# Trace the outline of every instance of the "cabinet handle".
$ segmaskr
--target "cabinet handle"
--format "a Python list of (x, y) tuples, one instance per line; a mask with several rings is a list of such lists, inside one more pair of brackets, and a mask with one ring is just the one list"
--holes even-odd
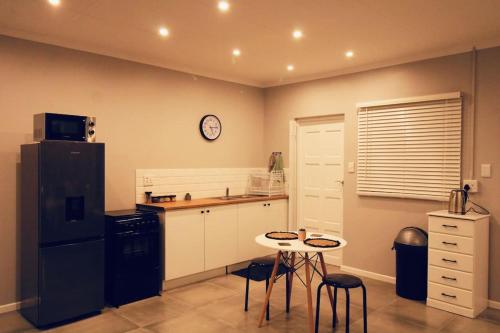
[(205, 213), (205, 211), (201, 211), (201, 214)]
[(458, 281), (457, 280), (456, 278), (453, 278), (445, 276), (441, 276), (442, 279), (450, 280), (454, 281)]
[(268, 205), (266, 204), (265, 202), (263, 205), (264, 207)]
[(453, 228), (457, 229), (458, 227), (455, 225), (442, 224), (443, 227), (448, 228)]
[(452, 263), (457, 263), (457, 261), (456, 260), (452, 260), (444, 258), (442, 258), (442, 261)]
[(210, 213), (210, 210), (205, 211), (208, 213)]
[(450, 295), (445, 293), (441, 293), (441, 295), (447, 297), (451, 298), (455, 298), (456, 300), (456, 296), (454, 295)]
[(271, 206), (270, 202), (269, 204), (268, 202), (267, 206)]
[(446, 245), (450, 245), (457, 246), (457, 243), (455, 242), (450, 242), (442, 241), (442, 244)]

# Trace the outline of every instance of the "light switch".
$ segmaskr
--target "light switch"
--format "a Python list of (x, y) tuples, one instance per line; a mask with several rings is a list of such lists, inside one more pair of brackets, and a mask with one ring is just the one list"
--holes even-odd
[(481, 164), (481, 177), (483, 177), (487, 178), (491, 177), (491, 164)]
[(355, 171), (355, 163), (353, 162), (348, 162), (348, 172), (350, 173), (354, 173)]

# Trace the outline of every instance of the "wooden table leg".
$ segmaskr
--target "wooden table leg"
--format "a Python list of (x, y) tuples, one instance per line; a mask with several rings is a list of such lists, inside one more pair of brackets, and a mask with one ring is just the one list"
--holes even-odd
[[(324, 277), (328, 274), (327, 271), (326, 266), (323, 255), (321, 252), (318, 252), (318, 255), (320, 260), (322, 272)], [(332, 308), (333, 310), (333, 298), (332, 293), (331, 286), (327, 285), (327, 290)]]
[(311, 276), (311, 270), (310, 265), (311, 265), (309, 257), (307, 252), (306, 251), (305, 256), (306, 284), (307, 294), (308, 316), (309, 332), (314, 333), (315, 329), (314, 330), (313, 310), (312, 305)]
[(267, 307), (267, 306), (269, 302), (272, 290), (275, 280), (280, 262), (281, 257), (282, 253), (283, 252), (279, 251), (278, 252), (275, 259), (274, 265), (270, 279), (270, 283), (267, 292), (264, 304), (263, 305), (260, 316), (259, 321), (258, 327), (261, 327), (263, 322)]
[(291, 255), (291, 259), (289, 269), (290, 267), (289, 278), (289, 283), (288, 296), (288, 300), (287, 309), (289, 309), (290, 304), (291, 300), (291, 296), (293, 283), (294, 270), (295, 262), (295, 257), (296, 253), (292, 251)]

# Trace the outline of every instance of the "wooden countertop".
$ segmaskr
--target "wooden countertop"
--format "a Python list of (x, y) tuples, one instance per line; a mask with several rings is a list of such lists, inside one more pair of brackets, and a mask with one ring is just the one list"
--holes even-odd
[(245, 203), (274, 200), (288, 199), (288, 195), (276, 195), (272, 196), (253, 196), (244, 198), (240, 198), (228, 200), (217, 198), (209, 198), (195, 199), (188, 201), (183, 200), (170, 202), (156, 203), (152, 203), (136, 204), (137, 208), (158, 210), (159, 211), (168, 211), (213, 206), (227, 205)]

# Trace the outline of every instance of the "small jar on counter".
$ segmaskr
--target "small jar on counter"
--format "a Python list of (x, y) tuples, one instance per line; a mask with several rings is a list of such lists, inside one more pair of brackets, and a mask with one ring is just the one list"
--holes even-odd
[(303, 241), (306, 239), (306, 229), (302, 228), (298, 230), (298, 240)]

